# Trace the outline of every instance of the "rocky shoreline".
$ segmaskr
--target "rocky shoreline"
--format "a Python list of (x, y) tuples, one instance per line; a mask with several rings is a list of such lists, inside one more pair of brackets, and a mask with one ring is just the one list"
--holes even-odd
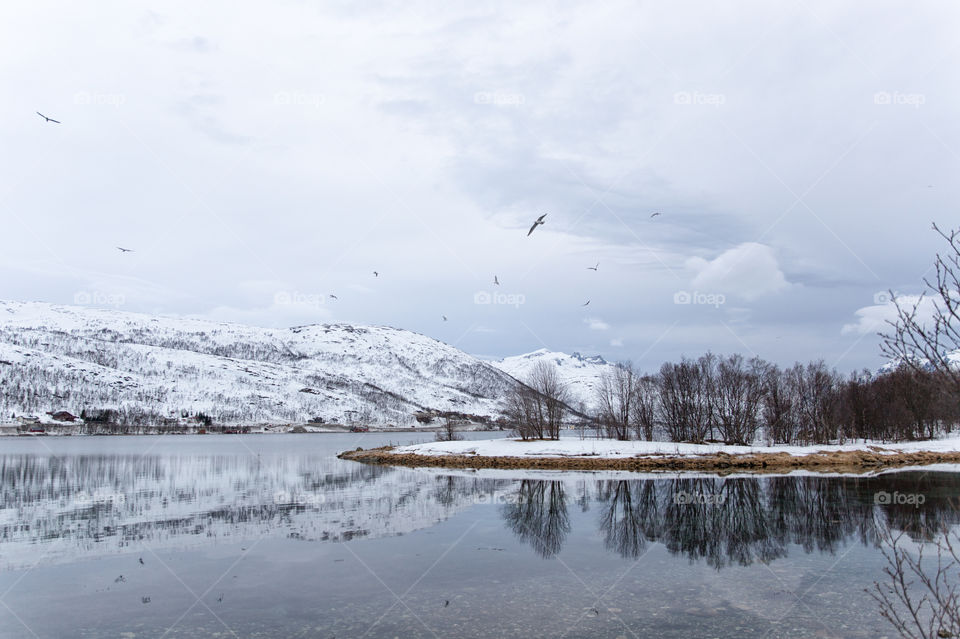
[(729, 454), (724, 452), (690, 456), (680, 456), (664, 454), (631, 457), (607, 458), (588, 455), (568, 456), (535, 456), (528, 457), (457, 454), (445, 455), (428, 455), (392, 452), (396, 447), (385, 446), (367, 450), (361, 448), (340, 453), (338, 458), (364, 463), (416, 467), (443, 467), (461, 469), (530, 469), (584, 471), (608, 470), (645, 471), (681, 471), (688, 470), (726, 472), (782, 472), (802, 469), (818, 472), (870, 472), (885, 468), (946, 463), (960, 463), (960, 452), (889, 452), (876, 446), (869, 451), (822, 451), (804, 455), (792, 455), (788, 453), (767, 453)]

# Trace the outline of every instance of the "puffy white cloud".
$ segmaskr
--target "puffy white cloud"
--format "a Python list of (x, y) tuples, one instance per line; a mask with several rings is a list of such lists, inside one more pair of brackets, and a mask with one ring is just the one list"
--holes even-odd
[(917, 306), (917, 317), (923, 326), (930, 322), (936, 310), (934, 298), (915, 295), (898, 295), (895, 299), (891, 299), (889, 294), (880, 292), (875, 295), (875, 304), (861, 308), (855, 311), (856, 321), (844, 325), (841, 330), (842, 335), (854, 334), (858, 335), (884, 333), (893, 330), (889, 322), (895, 322), (898, 316), (897, 306), (907, 309)]
[(747, 300), (753, 300), (765, 294), (778, 292), (790, 287), (771, 247), (753, 242), (746, 242), (726, 251), (714, 259), (709, 261), (699, 257), (690, 258), (686, 262), (686, 267), (696, 272), (691, 284), (696, 290), (704, 292), (717, 292), (737, 295)]

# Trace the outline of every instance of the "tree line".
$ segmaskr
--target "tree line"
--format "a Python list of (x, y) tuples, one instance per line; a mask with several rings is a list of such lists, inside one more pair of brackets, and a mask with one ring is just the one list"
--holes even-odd
[[(603, 375), (597, 387), (594, 413), (580, 416), (581, 428), (592, 427), (599, 436), (621, 440), (633, 439), (699, 443), (720, 442), (737, 446), (757, 443), (797, 445), (840, 443), (853, 439), (896, 441), (929, 439), (950, 431), (960, 422), (960, 404), (949, 377), (941, 371), (902, 365), (876, 375), (864, 371), (845, 376), (820, 361), (783, 368), (755, 357), (749, 359), (737, 354), (724, 356), (708, 353), (696, 358), (682, 358), (680, 362), (665, 362), (655, 374), (641, 374), (629, 363), (619, 364)], [(559, 438), (561, 423), (570, 415), (569, 394), (553, 368), (545, 364), (536, 367), (528, 379), (509, 395), (507, 412), (522, 439)]]

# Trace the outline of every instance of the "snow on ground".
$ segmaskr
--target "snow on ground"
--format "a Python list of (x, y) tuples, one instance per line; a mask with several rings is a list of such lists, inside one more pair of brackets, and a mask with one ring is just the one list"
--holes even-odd
[(838, 445), (786, 446), (735, 446), (719, 444), (690, 444), (684, 443), (582, 439), (570, 437), (552, 441), (523, 441), (515, 438), (472, 441), (430, 442), (395, 448), (392, 452), (396, 454), (444, 455), (469, 455), (499, 457), (586, 457), (614, 459), (650, 456), (664, 456), (685, 457), (721, 453), (736, 455), (760, 453), (787, 453), (796, 457), (819, 452), (837, 452), (862, 451), (892, 454), (903, 452), (960, 452), (960, 434), (955, 434), (949, 438), (927, 441), (898, 443), (894, 444), (870, 441)]

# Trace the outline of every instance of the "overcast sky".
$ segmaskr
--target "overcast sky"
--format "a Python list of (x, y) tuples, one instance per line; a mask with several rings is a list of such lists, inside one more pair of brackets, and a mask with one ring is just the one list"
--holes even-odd
[[(819, 358), (844, 371), (881, 364), (877, 333), (890, 309), (885, 290), (916, 295), (941, 243), (929, 225), (956, 226), (960, 160), (960, 5), (955, 2), (555, 2), (551, 3), (397, 2), (48, 3), (0, 2), (0, 220), (0, 297), (219, 319), (277, 327), (319, 322), (382, 324), (415, 330), (487, 358), (546, 348), (633, 361), (647, 371), (683, 354), (742, 352), (785, 364)], [(532, 220), (544, 212), (547, 222), (527, 237)], [(61, 121), (47, 124), (35, 110)]]

